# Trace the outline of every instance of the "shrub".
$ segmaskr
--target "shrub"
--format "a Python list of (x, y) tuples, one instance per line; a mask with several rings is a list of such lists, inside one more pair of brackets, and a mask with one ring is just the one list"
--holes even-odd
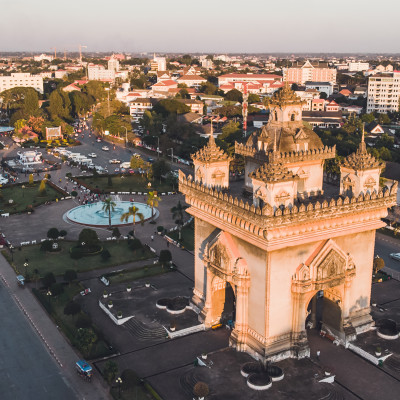
[(170, 251), (168, 250), (162, 250), (160, 251), (159, 262), (163, 264), (163, 266), (164, 266), (171, 261), (172, 261), (172, 256)]
[(80, 232), (79, 237), (79, 245), (81, 245), (81, 243), (85, 243), (84, 247), (94, 247), (99, 244), (99, 239), (97, 233), (97, 232), (92, 229), (88, 228), (85, 228)]
[(118, 372), (118, 368), (117, 364), (113, 361), (109, 360), (105, 365), (105, 367), (103, 371), (103, 375), (107, 382), (110, 384), (114, 381), (117, 376)]
[(57, 282), (56, 281), (54, 274), (51, 272), (47, 273), (42, 279), (43, 287), (44, 285), (47, 289), (48, 288), (53, 284)]
[(81, 312), (81, 305), (76, 302), (72, 300), (68, 302), (64, 308), (64, 314), (67, 315), (73, 316)]
[(375, 257), (373, 263), (373, 270), (375, 274), (383, 268), (385, 267), (385, 263), (383, 259), (379, 257)]
[(83, 257), (83, 251), (81, 247), (73, 247), (72, 249), (71, 247), (70, 254), (71, 258), (75, 259), (79, 259)]
[(30, 213), (34, 212), (34, 210), (33, 205), (27, 205), (26, 210), (28, 212), (32, 212)]
[(71, 282), (77, 279), (77, 273), (76, 271), (72, 269), (69, 269), (65, 271), (64, 276), (64, 280), (68, 282)]
[(71, 194), (72, 197), (77, 197), (78, 193), (76, 191), (72, 191)]
[(60, 233), (57, 228), (50, 228), (47, 233), (47, 237), (50, 239), (57, 240), (60, 235)]
[(157, 231), (162, 233), (164, 231), (164, 227), (162, 226), (158, 226), (157, 229)]
[(130, 249), (134, 251), (137, 250), (141, 249), (143, 247), (141, 241), (139, 239), (135, 238), (136, 239), (129, 240), (128, 245)]
[(67, 235), (67, 231), (65, 230), (60, 230), (59, 232), (59, 236), (64, 237)]
[(91, 328), (92, 324), (92, 321), (90, 317), (86, 314), (81, 314), (83, 315), (79, 315), (75, 324), (76, 328), (80, 328), (87, 329)]
[(112, 236), (118, 238), (122, 235), (121, 234), (118, 227), (115, 227), (112, 232)]
[(122, 382), (122, 389), (125, 390), (130, 390), (134, 388), (138, 383), (138, 379), (134, 372), (130, 369), (127, 369), (122, 372), (121, 376)]
[(51, 251), (52, 249), (52, 242), (50, 240), (46, 240), (41, 243), (40, 251)]
[(104, 249), (101, 253), (101, 257), (103, 261), (107, 261), (110, 257), (111, 259), (111, 255), (108, 249)]
[(66, 173), (66, 177), (69, 178), (73, 177), (72, 176), (72, 174), (73, 173), (70, 172)]
[(63, 293), (64, 292), (64, 288), (62, 284), (60, 283), (54, 283), (50, 286), (50, 290), (52, 294), (52, 296), (57, 296)]

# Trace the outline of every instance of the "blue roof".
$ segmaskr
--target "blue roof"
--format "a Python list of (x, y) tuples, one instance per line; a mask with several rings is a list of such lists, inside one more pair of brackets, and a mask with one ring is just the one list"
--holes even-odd
[(81, 370), (85, 372), (89, 372), (92, 371), (92, 367), (84, 360), (79, 360), (76, 364)]
[(14, 130), (14, 128), (12, 127), (6, 127), (0, 126), (0, 133), (4, 132), (8, 132)]

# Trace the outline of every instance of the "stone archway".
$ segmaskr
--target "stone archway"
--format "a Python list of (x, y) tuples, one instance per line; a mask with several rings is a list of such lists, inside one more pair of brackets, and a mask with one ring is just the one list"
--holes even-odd
[(221, 232), (205, 247), (204, 258), (206, 265), (206, 275), (207, 273), (205, 303), (202, 313), (205, 325), (209, 327), (219, 322), (222, 314), (226, 296), (225, 291), (227, 287), (231, 286), (233, 291), (235, 304), (235, 324), (230, 339), (230, 344), (241, 351), (245, 349), (247, 337), (248, 325), (248, 293), (250, 285), (250, 278), (246, 262), (240, 255), (231, 235), (225, 232)]
[(292, 278), (292, 299), (293, 309), (292, 329), (294, 341), (300, 345), (307, 354), (307, 348), (305, 326), (309, 310), (308, 306), (310, 302), (318, 292), (323, 291), (326, 296), (328, 306), (330, 306), (332, 313), (336, 312), (336, 319), (339, 314), (341, 320), (335, 320), (331, 327), (334, 334), (344, 340), (346, 339), (344, 331), (344, 327), (350, 325), (349, 314), (348, 294), (351, 289), (351, 282), (355, 275), (356, 271), (355, 266), (350, 255), (342, 251), (331, 238), (321, 245), (317, 254), (298, 267), (295, 274)]

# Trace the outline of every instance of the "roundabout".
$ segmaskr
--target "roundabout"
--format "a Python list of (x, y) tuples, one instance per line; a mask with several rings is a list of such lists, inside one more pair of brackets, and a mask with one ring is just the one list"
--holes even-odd
[[(109, 227), (109, 216), (108, 212), (103, 210), (103, 202), (94, 203), (78, 206), (68, 211), (65, 216), (68, 221), (79, 224), (94, 227)], [(138, 213), (143, 214), (143, 222), (152, 218), (152, 211), (151, 207), (143, 203), (124, 201), (115, 201), (116, 205), (111, 213), (111, 226), (127, 226), (133, 224), (133, 216), (129, 216), (128, 220), (121, 221), (121, 216), (126, 213), (127, 213), (130, 207), (134, 206), (138, 209)], [(153, 208), (153, 218), (158, 217), (159, 211)], [(136, 214), (135, 223), (141, 222), (139, 216)]]

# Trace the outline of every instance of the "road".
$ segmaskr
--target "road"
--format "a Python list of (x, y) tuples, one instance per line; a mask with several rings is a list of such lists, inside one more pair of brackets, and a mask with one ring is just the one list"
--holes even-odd
[(0, 312), (1, 327), (0, 332), (0, 391), (2, 400), (20, 400), (24, 399), (37, 400), (49, 399), (70, 400), (79, 398), (67, 383), (61, 374), (59, 367), (22, 313), (10, 296), (9, 292), (3, 282), (0, 286), (0, 301), (2, 305)]
[(377, 232), (376, 234), (375, 251), (375, 255), (379, 255), (385, 262), (385, 266), (390, 269), (399, 272), (399, 276), (393, 276), (398, 279), (400, 276), (400, 262), (393, 259), (388, 255), (391, 253), (400, 253), (400, 239), (395, 239), (389, 236)]

